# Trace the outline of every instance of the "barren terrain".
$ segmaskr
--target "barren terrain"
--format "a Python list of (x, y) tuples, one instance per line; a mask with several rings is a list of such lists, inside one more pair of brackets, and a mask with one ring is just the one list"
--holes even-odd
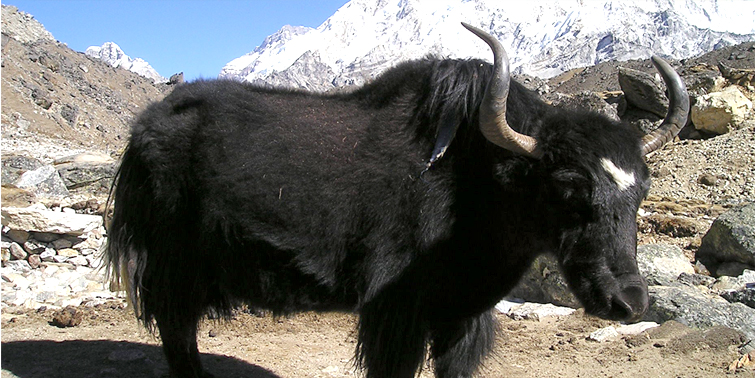
[[(696, 330), (672, 321), (637, 336), (627, 336), (600, 343), (586, 339), (591, 332), (614, 323), (588, 316), (579, 311), (571, 316), (545, 318), (541, 320), (513, 320), (503, 315), (498, 316), (500, 330), (494, 354), (487, 359), (479, 377), (723, 377), (755, 377), (755, 370), (740, 369), (735, 373), (728, 373), (728, 367), (738, 359), (737, 348), (742, 341), (735, 331), (724, 327), (705, 330)], [(157, 339), (137, 323), (132, 312), (119, 302), (93, 308), (79, 307), (84, 316), (79, 327), (59, 328), (50, 324), (54, 311), (21, 311), (2, 314), (2, 378), (157, 377), (164, 375), (168, 370)], [(324, 314), (306, 313), (283, 319), (241, 312), (230, 322), (206, 320), (200, 330), (199, 344), (205, 366), (217, 377), (335, 377), (360, 376), (353, 363), (356, 318), (352, 315), (332, 313)], [(420, 377), (432, 377), (432, 368), (427, 364)]]

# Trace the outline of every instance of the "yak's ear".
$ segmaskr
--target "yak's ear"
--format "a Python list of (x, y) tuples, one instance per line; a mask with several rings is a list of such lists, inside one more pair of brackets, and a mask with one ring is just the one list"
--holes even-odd
[(459, 122), (458, 118), (445, 113), (451, 113), (446, 110), (440, 120), (439, 127), (436, 134), (436, 140), (431, 157), (426, 165), (426, 170), (431, 168), (438, 160), (442, 158), (452, 142), (456, 134), (459, 127)]

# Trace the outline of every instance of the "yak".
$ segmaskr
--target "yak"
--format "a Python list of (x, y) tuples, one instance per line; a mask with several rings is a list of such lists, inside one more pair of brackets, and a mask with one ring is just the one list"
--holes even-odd
[(595, 113), (553, 107), (510, 77), (507, 53), (493, 36), (473, 26), (463, 25), (492, 48), (493, 64), (477, 59), (444, 59), (432, 57), (401, 63), (359, 88), (346, 92), (323, 94), (297, 90), (268, 88), (231, 80), (199, 80), (178, 86), (164, 99), (151, 105), (136, 119), (112, 189), (114, 208), (105, 252), (113, 280), (127, 286), (138, 317), (150, 331), (159, 330), (171, 377), (211, 377), (201, 366), (196, 339), (198, 321), (210, 313), (228, 316), (241, 304), (283, 315), (301, 311), (351, 311), (359, 314), (355, 363), (368, 378), (406, 378), (415, 376), (429, 354), (438, 378), (473, 376), (493, 346), (496, 330), (493, 306), (511, 290), (538, 254), (554, 253), (568, 283), (588, 313), (611, 319), (637, 321), (648, 308), (648, 288), (636, 265), (636, 213), (651, 184), (644, 156), (672, 139), (686, 122), (690, 102), (683, 82), (669, 64), (656, 57), (652, 59), (668, 87), (669, 111), (658, 130), (643, 136), (636, 128)]

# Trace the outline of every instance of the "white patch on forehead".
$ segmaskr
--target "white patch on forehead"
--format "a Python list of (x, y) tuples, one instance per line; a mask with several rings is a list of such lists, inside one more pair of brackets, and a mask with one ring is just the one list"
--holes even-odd
[(614, 181), (618, 186), (621, 191), (623, 191), (627, 189), (636, 183), (635, 176), (633, 172), (628, 172), (618, 167), (610, 160), (606, 158), (601, 158), (601, 164), (608, 174), (612, 177)]

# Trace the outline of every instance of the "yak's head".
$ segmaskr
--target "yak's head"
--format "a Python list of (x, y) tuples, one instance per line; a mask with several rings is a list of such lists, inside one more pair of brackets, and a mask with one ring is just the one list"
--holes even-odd
[[(684, 84), (676, 72), (663, 60), (653, 57), (653, 62), (667, 84), (670, 102), (668, 114), (660, 127), (650, 135), (640, 138), (636, 132), (625, 125), (618, 125), (600, 116), (581, 115), (578, 121), (566, 119), (543, 121), (560, 124), (557, 130), (548, 130), (549, 136), (533, 137), (516, 132), (507, 124), (506, 109), (510, 83), (508, 59), (504, 50), (496, 39), (481, 30), (465, 24), (464, 26), (486, 42), (494, 52), (494, 73), (487, 87), (480, 109), (480, 130), (489, 141), (505, 149), (534, 159), (540, 168), (543, 192), (542, 196), (548, 220), (544, 219), (553, 231), (553, 245), (568, 283), (589, 313), (610, 319), (636, 321), (642, 317), (648, 307), (648, 295), (647, 284), (639, 272), (636, 260), (636, 215), (641, 202), (647, 194), (650, 182), (644, 156), (671, 140), (685, 124), (689, 106), (689, 100)], [(580, 121), (582, 125), (568, 125)], [(597, 131), (586, 136), (586, 131)]]

